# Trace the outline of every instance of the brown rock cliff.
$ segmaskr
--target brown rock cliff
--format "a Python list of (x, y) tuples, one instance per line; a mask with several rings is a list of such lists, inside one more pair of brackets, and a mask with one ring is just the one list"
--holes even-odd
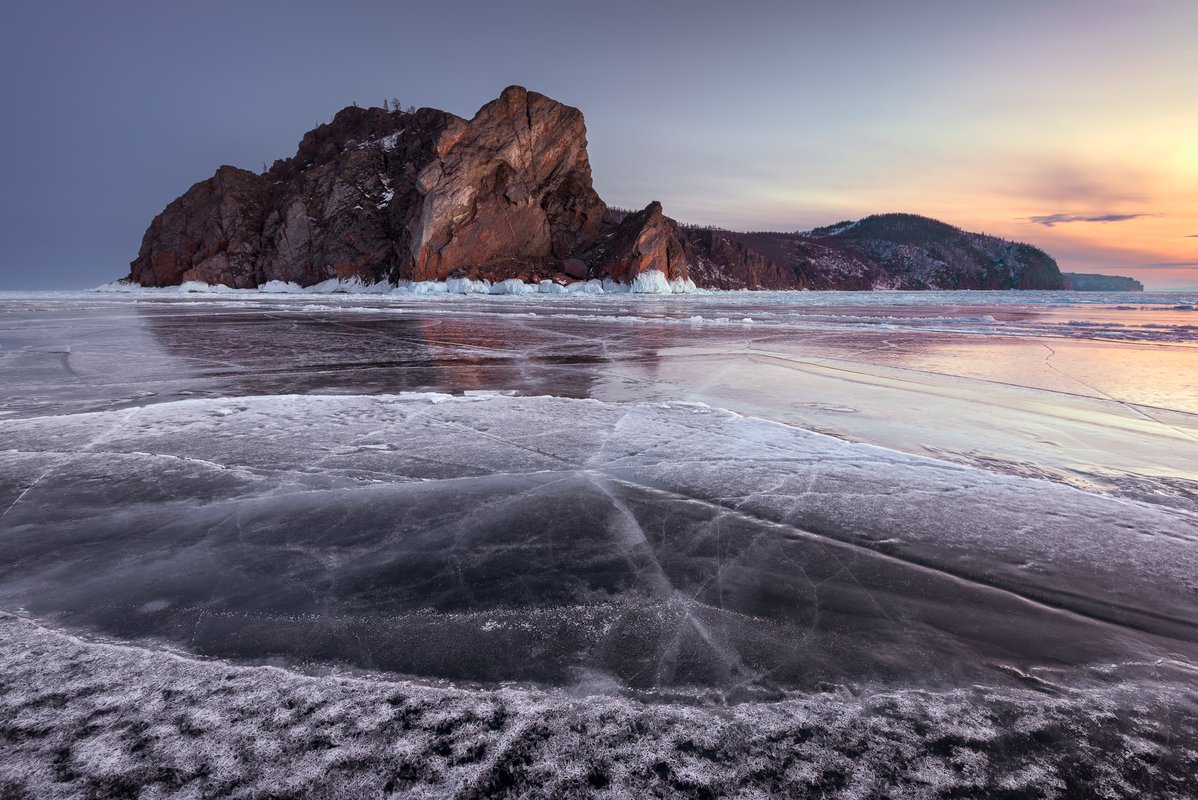
[(686, 247), (676, 222), (664, 216), (660, 202), (653, 201), (642, 211), (626, 215), (588, 256), (596, 273), (629, 284), (641, 273), (652, 270), (660, 271), (670, 280), (687, 279), (689, 275)]
[(418, 280), (439, 280), (463, 265), (485, 266), (510, 259), (564, 259), (596, 238), (606, 207), (593, 189), (582, 112), (520, 87), (508, 87), (499, 98), (483, 107), (471, 121), (453, 120), (436, 140), (435, 157), (420, 172), (415, 183), (421, 196), (420, 213), (410, 219), (412, 277)]
[(195, 185), (154, 219), (131, 266), (131, 279), (146, 286), (163, 286), (194, 279), (242, 288), (277, 279), (308, 285), (333, 277), (358, 277), (366, 280), (443, 279), (456, 269), (565, 258), (595, 243), (606, 207), (592, 188), (584, 120), (580, 111), (519, 87), (510, 87), (468, 121), (430, 108), (411, 113), (352, 107), (305, 135), (294, 158), (276, 163), (264, 176), (225, 166), (213, 178)]
[(144, 238), (138, 257), (133, 263), (133, 279), (146, 286), (175, 285), (187, 280), (199, 280), (215, 284), (219, 282), (238, 289), (259, 286), (257, 266), (260, 248), (260, 233), (265, 212), (266, 181), (262, 176), (230, 166), (221, 166), (213, 177), (195, 184), (154, 219)]

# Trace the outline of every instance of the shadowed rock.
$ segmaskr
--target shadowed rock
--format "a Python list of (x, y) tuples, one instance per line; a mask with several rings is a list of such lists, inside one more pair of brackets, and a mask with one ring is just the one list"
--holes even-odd
[(1065, 284), (1064, 288), (1076, 291), (1143, 291), (1145, 287), (1138, 281), (1129, 277), (1116, 276), (1088, 273), (1062, 273)]
[(627, 215), (616, 227), (604, 243), (597, 247), (592, 256), (601, 274), (608, 275), (622, 282), (630, 282), (643, 272), (654, 270), (660, 271), (672, 280), (688, 278), (688, 262), (685, 246), (677, 224), (663, 215), (661, 203), (653, 201), (642, 211)]
[(258, 286), (257, 264), (260, 248), (259, 233), (263, 222), (268, 183), (262, 176), (231, 166), (221, 166), (213, 177), (196, 184), (155, 218), (146, 234), (137, 260), (133, 262), (133, 279), (145, 285), (157, 286), (178, 284), (186, 280), (197, 280), (242, 288)]

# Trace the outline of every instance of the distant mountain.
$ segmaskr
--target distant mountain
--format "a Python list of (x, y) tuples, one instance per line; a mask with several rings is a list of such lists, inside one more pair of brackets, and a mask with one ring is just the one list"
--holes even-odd
[(1077, 291), (1143, 291), (1144, 287), (1139, 281), (1129, 277), (1082, 273), (1063, 273), (1066, 289)]
[(688, 243), (691, 256), (690, 274), (697, 284), (722, 288), (887, 289), (917, 290), (936, 289), (1063, 289), (1064, 282), (1056, 262), (1039, 248), (990, 236), (966, 232), (936, 220), (909, 214), (882, 214), (799, 233), (760, 232), (746, 233), (707, 228), (680, 228), (679, 235)]
[(429, 107), (414, 111), (348, 107), (304, 136), (295, 155), (260, 174), (225, 165), (172, 202), (152, 221), (131, 268), (130, 279), (151, 287), (193, 280), (242, 288), (279, 280), (311, 285), (334, 277), (367, 281), (442, 280), (452, 277), (568, 282), (602, 277), (630, 283), (654, 269), (676, 286), (766, 289), (1059, 289), (1066, 285), (1054, 260), (1036, 247), (963, 231), (938, 221), (909, 214), (883, 214), (800, 233), (751, 233), (685, 226), (667, 217), (656, 201), (637, 213), (608, 208), (593, 189), (583, 116), (578, 110), (521, 87), (510, 87), (468, 120)]

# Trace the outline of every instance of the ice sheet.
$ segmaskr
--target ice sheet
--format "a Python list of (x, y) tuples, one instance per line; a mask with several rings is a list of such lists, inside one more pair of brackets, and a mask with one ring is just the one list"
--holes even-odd
[(0, 616), (0, 794), (199, 794), (641, 796), (866, 796), (1071, 795), (1193, 797), (1198, 791), (1195, 673), (1198, 398), (1193, 296), (1026, 293), (513, 294), (455, 295), (434, 283), (393, 295), (249, 292), (0, 295), (0, 606), (16, 616)]
[(10, 505), (0, 521), (0, 601), (5, 607), (124, 637), (162, 639), (208, 655), (346, 663), (427, 677), (570, 684), (597, 673), (630, 688), (709, 685), (739, 697), (845, 679), (937, 687), (977, 680), (1004, 682), (1032, 670), (1198, 654), (1198, 548), (1193, 518), (1167, 509), (1105, 498), (1043, 481), (999, 475), (841, 440), (691, 404), (615, 404), (555, 398), (415, 396), (368, 397), (289, 396), (182, 401), (127, 410), (4, 422), (0, 476)]
[(10, 392), (0, 400), (0, 417), (117, 408), (184, 397), (303, 392), (383, 393), (407, 390), (467, 391), (483, 389), (624, 401), (691, 399), (852, 439), (1011, 473), (1041, 476), (1087, 488), (1198, 511), (1198, 347), (1187, 341), (1115, 341), (1091, 337), (1069, 321), (1137, 316), (1142, 327), (1184, 337), (1185, 295), (1110, 296), (1105, 303), (1059, 293), (819, 293), (727, 293), (705, 296), (411, 296), (407, 299), (356, 295), (206, 295), (198, 302), (148, 292), (128, 295), (32, 295), (0, 301), (0, 365)]
[(916, 798), (966, 796), (1190, 798), (1198, 791), (1198, 693), (1177, 667), (1145, 665), (1114, 675), (1109, 685), (1048, 693), (1031, 689), (892, 690), (851, 693), (842, 686), (769, 703), (640, 703), (621, 697), (514, 689), (483, 690), (332, 675), (308, 676), (278, 669), (199, 662), (135, 648), (91, 643), (0, 614), (0, 728), (5, 738), (0, 784), (14, 795), (111, 797), (134, 792), (163, 797), (584, 797), (737, 797)]

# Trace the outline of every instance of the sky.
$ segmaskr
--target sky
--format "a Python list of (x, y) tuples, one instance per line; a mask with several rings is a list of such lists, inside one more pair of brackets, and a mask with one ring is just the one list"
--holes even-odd
[(1193, 0), (848, 0), (769, 2), (454, 2), (270, 2), (67, 2), (19, 0), (7, 6), (0, 48), (0, 289), (85, 288), (124, 276), (150, 221), (168, 202), (225, 163), (254, 170), (293, 153), (303, 133), (353, 102), (369, 106), (397, 96), (404, 105), (433, 106), (467, 117), (511, 83), (522, 85), (584, 110), (596, 189), (610, 205), (639, 208), (656, 198), (675, 219), (737, 229), (800, 230), (875, 213), (905, 211), (1043, 247), (1068, 271), (1131, 275), (1151, 289), (1198, 288), (1198, 3)]

